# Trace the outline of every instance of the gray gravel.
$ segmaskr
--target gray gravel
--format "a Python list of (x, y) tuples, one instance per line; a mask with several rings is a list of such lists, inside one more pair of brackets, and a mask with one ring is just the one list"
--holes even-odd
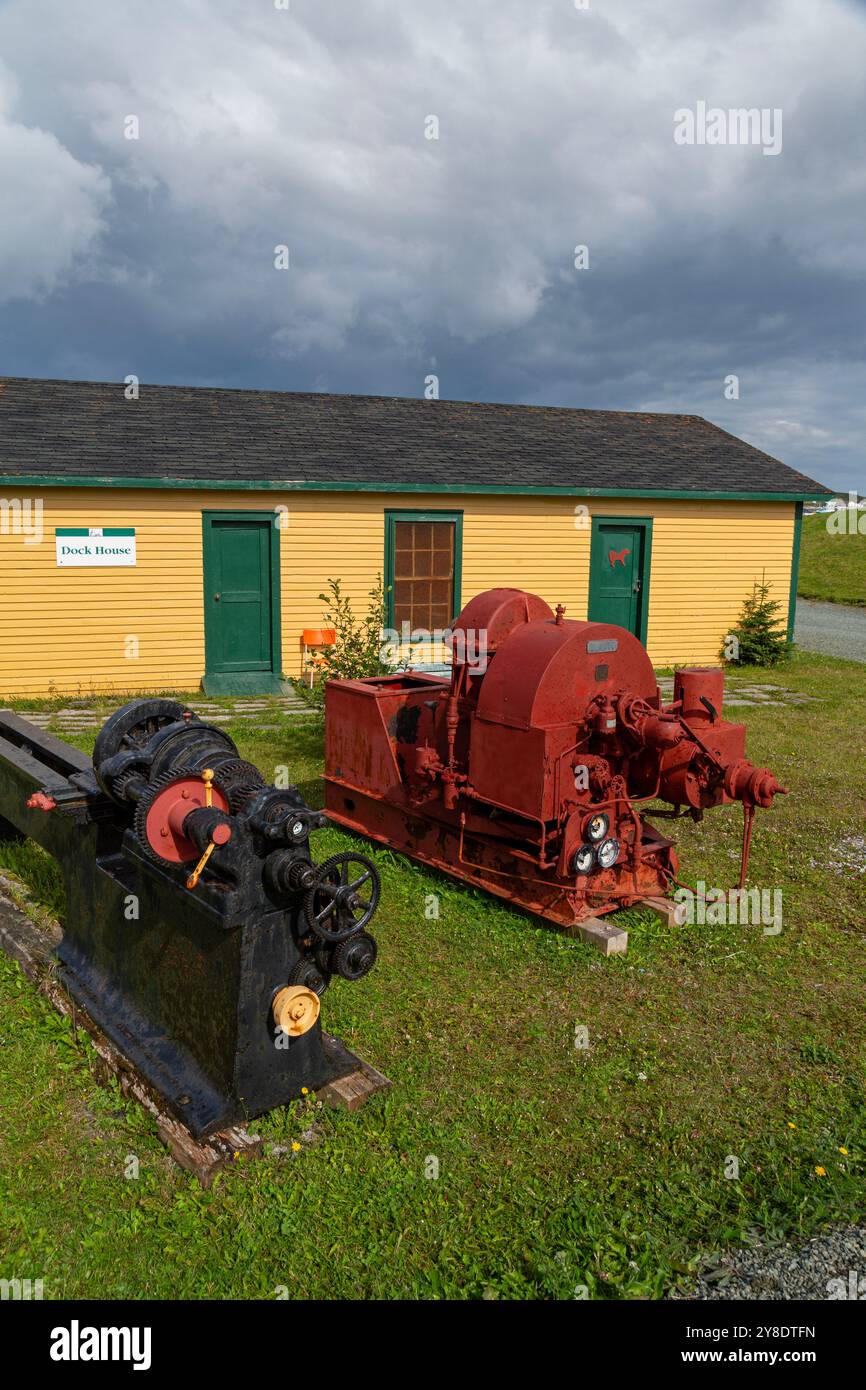
[(866, 609), (847, 605), (798, 599), (796, 607), (795, 630), (795, 642), (806, 650), (842, 657), (866, 663)]
[(866, 1226), (843, 1225), (832, 1228), (801, 1244), (758, 1245), (725, 1252), (700, 1272), (696, 1288), (677, 1297), (686, 1299), (764, 1301), (805, 1299), (826, 1301), (853, 1298), (866, 1301)]

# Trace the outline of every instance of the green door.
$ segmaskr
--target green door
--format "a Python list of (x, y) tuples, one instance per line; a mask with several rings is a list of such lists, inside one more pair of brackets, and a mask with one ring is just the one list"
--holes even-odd
[(241, 513), (203, 513), (203, 557), (205, 621), (205, 674), (202, 685), (209, 694), (262, 693), (280, 688), (278, 560), (278, 534), (272, 514)]
[(597, 518), (593, 519), (588, 615), (590, 620), (615, 624), (625, 628), (645, 642), (648, 605), (649, 569), (652, 523), (650, 519), (614, 518)]

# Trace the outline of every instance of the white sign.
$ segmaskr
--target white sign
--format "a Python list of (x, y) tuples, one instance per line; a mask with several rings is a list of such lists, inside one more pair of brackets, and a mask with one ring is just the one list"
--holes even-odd
[(136, 566), (136, 537), (134, 528), (84, 527), (80, 528), (56, 528), (55, 534), (56, 548), (56, 562), (58, 566)]

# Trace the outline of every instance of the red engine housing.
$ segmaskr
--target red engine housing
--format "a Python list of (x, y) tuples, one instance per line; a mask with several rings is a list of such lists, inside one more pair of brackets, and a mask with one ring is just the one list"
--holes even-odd
[(745, 727), (722, 719), (724, 673), (712, 667), (676, 671), (673, 702), (664, 706), (648, 654), (632, 633), (611, 624), (567, 620), (536, 595), (502, 587), (472, 599), (452, 627), (453, 666), (450, 680), (415, 672), (357, 680), (331, 680), (326, 687), (326, 809), (330, 818), (565, 926), (668, 891), (679, 868), (672, 842), (636, 809), (644, 802), (661, 799), (698, 817), (709, 807), (740, 799), (746, 808), (743, 875), (755, 805), (769, 806), (780, 787), (771, 773), (745, 760)]

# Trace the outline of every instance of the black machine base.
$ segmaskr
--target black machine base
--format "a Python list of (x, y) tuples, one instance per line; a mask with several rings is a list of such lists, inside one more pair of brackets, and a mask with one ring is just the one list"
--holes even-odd
[(358, 1070), (358, 1059), (338, 1046), (324, 1046), (318, 1003), (334, 974), (357, 980), (375, 963), (376, 941), (364, 930), (378, 906), (379, 884), (375, 868), (359, 856), (339, 855), (317, 866), (310, 857), (309, 837), (326, 819), (308, 806), (295, 788), (267, 787), (256, 768), (240, 759), (228, 736), (172, 701), (138, 700), (116, 712), (99, 733), (93, 763), (83, 754), (10, 711), (0, 711), (0, 829), (31, 836), (59, 862), (66, 883), (67, 907), (62, 939), (56, 947), (61, 983), (94, 1023), (163, 1100), (166, 1108), (197, 1140), (244, 1123), (307, 1092), (317, 1092)]

